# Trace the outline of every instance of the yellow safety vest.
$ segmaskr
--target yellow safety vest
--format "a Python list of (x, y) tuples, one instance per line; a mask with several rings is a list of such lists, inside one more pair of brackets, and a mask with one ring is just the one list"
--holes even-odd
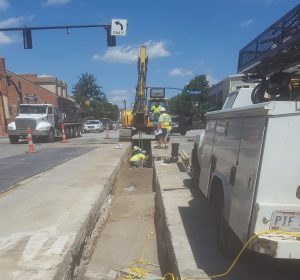
[(161, 128), (165, 128), (169, 130), (171, 122), (171, 118), (170, 117), (167, 113), (164, 113), (160, 115), (158, 123), (161, 127)]
[(151, 107), (151, 111), (155, 114), (159, 114), (161, 109), (161, 106), (156, 107), (155, 105)]
[(144, 159), (145, 157), (145, 155), (141, 153), (138, 153), (136, 154), (130, 158), (130, 162), (138, 162)]

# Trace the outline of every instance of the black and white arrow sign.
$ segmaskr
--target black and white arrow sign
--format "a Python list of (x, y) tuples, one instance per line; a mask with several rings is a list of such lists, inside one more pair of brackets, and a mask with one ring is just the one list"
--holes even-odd
[(111, 35), (114, 36), (125, 36), (127, 32), (127, 20), (125, 19), (112, 19), (111, 30)]

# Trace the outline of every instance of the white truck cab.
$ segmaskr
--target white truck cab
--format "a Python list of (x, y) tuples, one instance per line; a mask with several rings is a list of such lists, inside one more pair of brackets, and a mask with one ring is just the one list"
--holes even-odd
[(28, 134), (28, 128), (32, 129), (32, 137), (43, 137), (47, 138), (51, 142), (53, 141), (55, 134), (55, 115), (57, 115), (57, 109), (51, 104), (20, 104), (19, 109), (18, 115), (15, 120), (15, 121), (8, 124), (8, 135), (11, 143), (18, 143), (19, 138), (26, 138)]
[[(206, 129), (202, 137), (198, 137), (194, 147), (192, 165), (193, 175), (201, 191), (208, 199), (217, 218), (217, 241), (220, 249), (226, 254), (233, 254), (238, 243), (244, 243), (255, 234), (271, 230), (281, 230), (300, 234), (300, 174), (299, 170), (300, 162), (299, 142), (300, 124), (300, 101), (273, 101), (256, 104), (251, 104), (251, 89), (241, 89), (229, 94), (222, 110), (206, 113)], [(273, 232), (258, 236), (253, 242), (249, 244), (248, 248), (257, 252), (267, 254), (275, 258), (285, 258), (300, 259), (300, 240), (296, 237), (283, 234), (279, 235)]]

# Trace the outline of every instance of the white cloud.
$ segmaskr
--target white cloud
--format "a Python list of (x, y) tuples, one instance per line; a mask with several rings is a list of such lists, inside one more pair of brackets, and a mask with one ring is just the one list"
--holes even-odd
[(127, 108), (131, 108), (131, 102), (133, 102), (133, 99), (135, 95), (135, 91), (134, 89), (130, 91), (130, 90), (121, 89), (117, 89), (112, 91), (107, 95), (107, 99), (114, 104), (119, 106), (119, 108), (123, 109), (124, 107), (124, 102), (122, 101), (126, 100), (126, 106)]
[[(109, 48), (104, 55), (97, 54), (93, 55), (93, 59), (94, 61), (99, 60), (104, 60), (109, 62), (128, 63), (136, 63), (138, 56), (140, 47), (126, 46), (128, 47), (122, 46), (118, 46), (113, 48)], [(163, 57), (170, 56), (170, 52), (166, 50), (165, 42), (162, 41), (158, 42), (152, 41), (150, 40), (145, 43), (147, 50), (147, 54), (150, 60), (151, 59)]]
[(220, 80), (215, 79), (213, 76), (208, 74), (207, 76), (206, 74), (206, 78), (209, 83), (210, 86), (217, 84), (219, 81)]
[(8, 1), (9, 0), (0, 0), (0, 11), (5, 11), (10, 5)]
[(169, 76), (189, 76), (193, 75), (193, 71), (189, 70), (187, 70), (180, 68), (176, 68), (172, 69), (169, 73)]
[(13, 39), (5, 34), (6, 33), (0, 32), (0, 45), (11, 44), (13, 41)]
[(94, 61), (99, 60), (104, 60), (109, 62), (128, 63), (133, 63), (137, 61), (138, 53), (138, 48), (134, 48), (130, 46), (126, 47), (122, 46), (116, 46), (118, 47), (110, 48), (108, 49), (103, 56), (102, 56), (98, 54), (93, 55), (93, 59)]
[[(1, 21), (0, 22), (0, 28), (7, 28), (14, 27), (18, 27), (25, 24), (23, 23), (26, 21), (31, 21), (34, 17), (34, 15), (30, 15), (32, 16), (24, 17), (24, 16), (8, 18), (8, 19)], [(16, 34), (10, 35), (5, 34), (7, 33), (1, 32), (0, 33), (0, 45), (7, 44), (15, 43), (16, 42), (20, 42), (21, 40), (19, 35), (14, 35)]]
[(71, 1), (72, 0), (47, 0), (47, 3), (46, 1), (45, 6), (59, 6), (64, 5)]
[(43, 74), (39, 75), (36, 76), (43, 78), (44, 77), (53, 77), (53, 75)]
[(254, 23), (255, 22), (251, 19), (245, 21), (240, 25), (243, 27), (248, 27)]
[(166, 57), (171, 55), (170, 54), (166, 49), (165, 42), (161, 41), (160, 42), (156, 42), (149, 40), (151, 41), (147, 41), (145, 44), (147, 48), (147, 52), (150, 59), (162, 57)]
[(19, 17), (14, 17), (6, 19), (7, 20), (0, 21), (0, 27), (3, 28), (15, 27), (19, 27), (21, 24), (25, 19), (24, 15)]

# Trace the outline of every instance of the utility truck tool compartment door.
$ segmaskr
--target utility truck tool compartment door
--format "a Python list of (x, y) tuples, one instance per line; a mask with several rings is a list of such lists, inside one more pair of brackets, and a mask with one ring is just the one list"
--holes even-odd
[(263, 139), (266, 123), (266, 117), (259, 117), (255, 118), (247, 118), (243, 120), (243, 124), (238, 157), (236, 168), (237, 168), (236, 175), (236, 179), (234, 184), (230, 185), (231, 189), (231, 200), (230, 209), (229, 224), (240, 239), (245, 242), (248, 237), (248, 230), (250, 222), (256, 183), (261, 153), (262, 149)]

